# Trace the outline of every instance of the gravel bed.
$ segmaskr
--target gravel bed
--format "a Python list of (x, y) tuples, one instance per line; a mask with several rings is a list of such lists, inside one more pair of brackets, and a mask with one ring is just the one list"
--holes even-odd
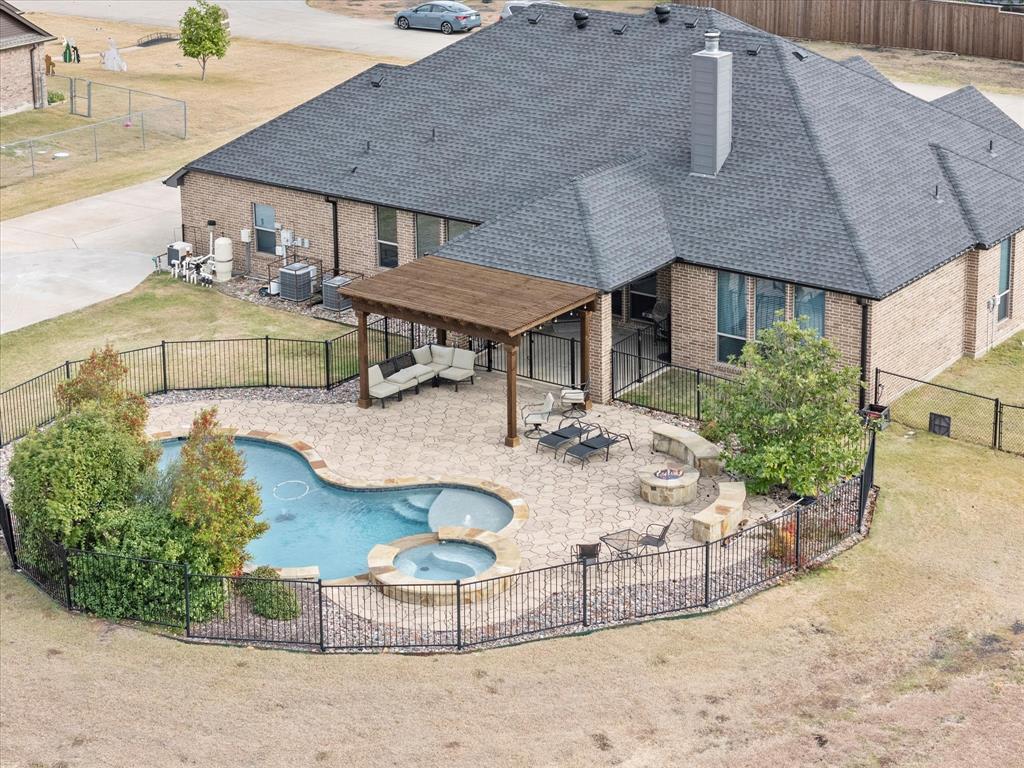
[[(356, 322), (356, 316), (352, 310), (338, 311), (325, 308), (318, 293), (311, 300), (304, 302), (294, 302), (271, 296), (261, 296), (259, 290), (267, 285), (264, 280), (241, 277), (237, 277), (225, 283), (214, 283), (216, 290), (228, 296), (277, 310), (290, 312), (329, 322), (354, 326)], [(339, 335), (349, 329), (339, 328)]]
[(331, 404), (357, 402), (358, 396), (358, 380), (351, 380), (338, 385), (330, 389), (317, 388), (301, 389), (281, 387), (260, 387), (229, 389), (212, 389), (182, 390), (148, 396), (147, 401), (152, 407), (211, 400), (260, 401), (268, 401), (315, 404)]

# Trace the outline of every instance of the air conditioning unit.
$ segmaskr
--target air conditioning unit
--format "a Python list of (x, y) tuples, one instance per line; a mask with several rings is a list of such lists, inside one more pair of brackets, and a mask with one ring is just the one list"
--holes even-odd
[(335, 277), (324, 278), (322, 286), (323, 306), (328, 309), (339, 311), (351, 308), (351, 300), (341, 295), (338, 291), (338, 289), (352, 282), (352, 277), (344, 275), (339, 275)]
[(177, 241), (168, 245), (167, 250), (167, 266), (171, 267), (180, 261), (184, 257), (191, 255), (192, 249), (191, 244), (183, 241)]
[(296, 262), (279, 268), (280, 295), (282, 299), (298, 302), (309, 300), (312, 296), (312, 291), (315, 269), (310, 265), (304, 262)]

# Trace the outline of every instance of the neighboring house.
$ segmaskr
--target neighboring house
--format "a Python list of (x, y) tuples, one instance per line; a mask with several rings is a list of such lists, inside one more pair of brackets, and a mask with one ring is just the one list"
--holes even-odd
[(679, 6), (639, 15), (592, 11), (585, 20), (571, 10), (550, 6), (505, 20), (406, 68), (378, 65), (189, 164), (166, 181), (181, 186), (183, 224), (201, 229), (211, 219), (234, 240), (236, 261), (247, 253), (238, 231), (254, 229), (252, 252), (272, 259), (277, 223), (310, 240), (298, 253), (342, 269), (371, 274), (428, 255), (599, 288), (590, 375), (595, 400), (609, 399), (613, 324), (640, 319), (660, 299), (671, 304), (671, 362), (728, 374), (728, 359), (777, 315), (796, 316), (836, 343), (870, 386), (875, 366), (926, 379), (964, 355), (978, 356), (1024, 324), (1024, 130), (970, 86), (929, 104), (893, 86), (861, 57), (837, 63), (714, 10)]
[(45, 107), (47, 102), (44, 56), (44, 44), (56, 38), (23, 17), (22, 12), (5, 0), (0, 0), (0, 116), (30, 109)]

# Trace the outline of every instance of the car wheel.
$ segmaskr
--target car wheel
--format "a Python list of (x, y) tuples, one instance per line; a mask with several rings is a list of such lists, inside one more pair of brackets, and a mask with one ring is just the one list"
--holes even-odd
[(408, 30), (410, 25), (409, 20), (405, 17), (399, 17), (397, 24), (398, 27), (403, 30)]
[(440, 28), (441, 34), (450, 35), (453, 31), (453, 26), (448, 22), (443, 22)]

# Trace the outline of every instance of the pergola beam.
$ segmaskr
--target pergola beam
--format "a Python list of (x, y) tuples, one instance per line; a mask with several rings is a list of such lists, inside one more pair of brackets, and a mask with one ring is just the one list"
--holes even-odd
[(352, 307), (354, 311), (391, 317), (432, 327), (440, 331), (450, 331), (480, 338), (506, 345), (518, 343), (512, 335), (488, 327), (425, 312), (411, 310), (400, 306), (363, 299), (352, 299)]

